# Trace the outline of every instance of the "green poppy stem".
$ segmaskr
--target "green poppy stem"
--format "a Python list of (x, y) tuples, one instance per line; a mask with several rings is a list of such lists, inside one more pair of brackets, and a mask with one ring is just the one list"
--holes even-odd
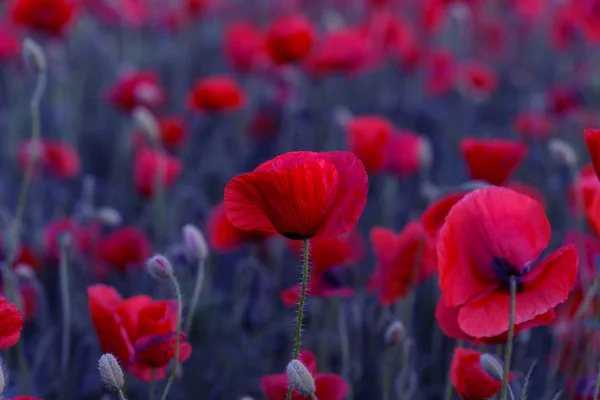
[(509, 327), (504, 359), (504, 366), (501, 397), (501, 400), (507, 400), (508, 396), (508, 382), (510, 371), (510, 366), (514, 336), (514, 332), (516, 308), (516, 298), (517, 284), (515, 276), (510, 276), (510, 304)]

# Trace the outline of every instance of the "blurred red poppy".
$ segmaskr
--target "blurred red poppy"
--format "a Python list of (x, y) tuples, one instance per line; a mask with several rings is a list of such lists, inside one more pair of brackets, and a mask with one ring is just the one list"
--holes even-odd
[(450, 210), (438, 238), (438, 260), (439, 282), (444, 303), (450, 307), (460, 307), (458, 323), (462, 331), (476, 338), (497, 336), (508, 330), (509, 320), (509, 281), (514, 277), (517, 283), (517, 294), (515, 324), (527, 322), (551, 309), (566, 300), (577, 276), (578, 256), (576, 248), (571, 245), (564, 246), (533, 266), (550, 240), (550, 225), (540, 204), (526, 195), (502, 187), (487, 187), (470, 192)]
[(387, 159), (386, 170), (401, 178), (419, 173), (422, 169), (430, 164), (433, 156), (431, 147), (428, 141), (423, 138), (422, 136), (410, 131), (397, 131), (393, 136), (387, 147)]
[[(348, 393), (349, 387), (342, 377), (338, 375), (329, 373), (317, 373), (316, 357), (310, 351), (302, 350), (299, 355), (299, 359), (311, 374), (314, 380), (316, 389), (315, 396), (320, 400), (343, 400)], [(287, 393), (289, 380), (287, 374), (281, 373), (282, 374), (271, 375), (263, 377), (260, 383), (262, 391), (268, 400), (285, 400)], [(297, 400), (310, 399), (294, 391), (292, 392), (292, 400)]]
[(513, 124), (513, 128), (521, 137), (529, 139), (537, 139), (542, 140), (547, 139), (550, 137), (552, 130), (552, 121), (546, 115), (530, 112), (522, 112), (515, 117)]
[[(161, 145), (166, 149), (172, 151), (179, 150), (184, 144), (187, 138), (187, 128), (183, 119), (178, 116), (166, 116), (158, 119), (159, 132)], [(133, 138), (135, 148), (137, 148), (151, 145), (148, 140), (147, 135), (141, 132), (136, 132)]]
[(100, 20), (105, 23), (114, 24), (121, 23), (129, 27), (138, 29), (148, 24), (150, 17), (149, 8), (145, 0), (121, 0), (117, 1), (107, 0), (83, 0), (83, 5), (89, 13)]
[(251, 138), (261, 140), (271, 139), (276, 136), (280, 129), (282, 120), (280, 112), (274, 107), (263, 106), (257, 110), (249, 124), (248, 133)]
[(229, 25), (225, 34), (224, 43), (224, 52), (227, 59), (232, 66), (238, 71), (247, 73), (252, 71), (262, 62), (266, 62), (266, 53), (265, 40), (261, 31), (249, 22), (237, 22)]
[(193, 17), (198, 17), (204, 14), (207, 9), (209, 5), (209, 0), (184, 0), (186, 7), (186, 11)]
[[(460, 307), (447, 307), (441, 298), (437, 305), (435, 315), (437, 321), (440, 328), (444, 334), (457, 340), (472, 341), (479, 344), (503, 344), (507, 342), (508, 336), (508, 331), (493, 337), (476, 338), (465, 333), (460, 327), (458, 322)], [(524, 331), (540, 326), (548, 325), (554, 322), (556, 315), (555, 311), (551, 309), (548, 311), (520, 324), (515, 325), (515, 336)]]
[[(176, 302), (170, 301), (154, 301), (148, 296), (143, 295), (135, 296), (125, 300), (110, 286), (99, 284), (88, 287), (88, 303), (90, 315), (103, 352), (112, 353), (127, 371), (145, 382), (151, 382), (153, 369), (155, 380), (165, 379), (168, 363), (174, 356), (174, 349), (171, 345), (171, 341), (176, 332), (177, 314)], [(191, 344), (181, 341), (179, 360), (183, 363), (191, 353)]]
[[(577, 178), (572, 184), (567, 193), (567, 198), (570, 209), (572, 213), (576, 214), (580, 212), (589, 210), (589, 209), (593, 202), (595, 196), (598, 191), (600, 191), (600, 181), (596, 174), (593, 164), (586, 164), (580, 168)], [(581, 196), (583, 210), (577, 211), (578, 205), (578, 196)]]
[(195, 83), (186, 100), (188, 109), (197, 111), (214, 112), (235, 111), (243, 107), (245, 100), (245, 95), (242, 88), (231, 77), (223, 75), (224, 76), (213, 76), (201, 79)]
[[(453, 357), (450, 368), (450, 374), (451, 380), (458, 394), (465, 400), (484, 400), (492, 397), (500, 391), (502, 385), (501, 381), (495, 379), (486, 373), (481, 365), (481, 360), (482, 353), (475, 350), (459, 347), (455, 348)], [(517, 377), (511, 373), (508, 380), (511, 381)]]
[(21, 50), (21, 39), (13, 29), (4, 23), (0, 23), (0, 60), (5, 61), (13, 58), (19, 55)]
[(596, 173), (596, 175), (600, 180), (600, 129), (586, 129), (584, 132), (585, 141)]
[[(14, 400), (44, 400), (36, 397), (28, 396), (19, 395), (21, 396), (16, 396), (11, 399)], [(12, 400), (7, 398), (6, 400)]]
[(27, 28), (36, 29), (51, 34), (57, 35), (62, 34), (74, 17), (76, 5), (74, 1), (68, 0), (13, 0), (10, 10), (12, 21)]
[(291, 239), (306, 239), (316, 236), (336, 236), (351, 230), (358, 220), (366, 203), (368, 181), (364, 166), (354, 154), (346, 152), (291, 152), (279, 156), (258, 166), (254, 171), (234, 178), (225, 187), (225, 208), (228, 218), (233, 225), (241, 229), (268, 232), (276, 232)]
[(313, 44), (314, 38), (314, 33), (313, 28), (309, 20), (300, 15), (288, 15), (280, 18), (274, 21), (269, 28), (266, 34), (266, 48), (268, 53), (275, 64), (284, 64), (298, 61), (307, 56)]
[(70, 179), (76, 177), (81, 172), (81, 161), (78, 152), (69, 144), (61, 141), (51, 140), (41, 140), (37, 151), (34, 147), (34, 142), (30, 140), (20, 143), (17, 154), (18, 161), (19, 165), (24, 173), (27, 169), (30, 161), (30, 157), (38, 157), (34, 162), (34, 167), (41, 168), (55, 178), (60, 179)]
[(211, 246), (215, 251), (224, 252), (234, 250), (246, 243), (260, 243), (266, 239), (271, 234), (259, 231), (248, 231), (236, 228), (227, 218), (224, 205), (222, 202), (212, 210), (209, 216), (207, 227), (208, 239)]
[(549, 111), (559, 116), (563, 116), (579, 109), (581, 105), (581, 102), (577, 93), (574, 88), (568, 87), (553, 87), (547, 93), (547, 102)]
[(43, 241), (44, 254), (53, 262), (58, 262), (60, 255), (60, 249), (59, 242), (61, 234), (68, 234), (71, 236), (72, 246), (79, 255), (89, 255), (95, 244), (96, 239), (99, 234), (99, 230), (97, 225), (81, 226), (72, 218), (66, 217), (51, 222), (45, 227)]
[(131, 111), (137, 106), (143, 106), (152, 110), (156, 109), (163, 105), (166, 100), (167, 95), (160, 83), (158, 76), (153, 72), (128, 72), (119, 78), (117, 82), (108, 90), (108, 98), (112, 105), (117, 108), (127, 112)]
[(436, 271), (436, 259), (435, 242), (427, 233), (419, 222), (412, 221), (398, 235), (389, 229), (378, 227), (371, 228), (370, 237), (377, 261), (376, 269), (369, 282), (369, 289), (378, 291), (380, 303), (385, 306), (390, 306), (397, 300), (404, 297), (420, 283), (434, 275)]
[(364, 116), (360, 117), (352, 118), (345, 128), (348, 136), (348, 149), (360, 159), (368, 173), (378, 172), (385, 166), (388, 158), (388, 147), (392, 139), (394, 128), (392, 124), (387, 120), (381, 117), (375, 116)]
[(14, 305), (1, 295), (0, 298), (0, 319), (2, 323), (0, 326), (0, 349), (6, 349), (15, 345), (19, 340), (23, 324), (23, 316), (16, 306)]
[(498, 85), (498, 81), (495, 73), (489, 66), (476, 62), (469, 62), (461, 67), (458, 73), (460, 81), (468, 91), (476, 95), (488, 95), (495, 91)]
[(450, 194), (443, 197), (428, 206), (421, 218), (421, 222), (424, 228), (431, 237), (436, 238), (438, 233), (445, 221), (447, 215), (452, 207), (468, 193), (467, 191), (462, 191)]
[(100, 240), (97, 246), (97, 253), (100, 258), (118, 270), (124, 272), (129, 268), (141, 268), (147, 259), (151, 256), (152, 248), (151, 241), (144, 232), (137, 228), (126, 226), (118, 229), (112, 232)]
[[(133, 176), (135, 187), (140, 196), (144, 198), (150, 198), (155, 197), (157, 188), (160, 187), (164, 190), (169, 189), (175, 182), (181, 173), (183, 168), (181, 161), (177, 158), (153, 149), (143, 148), (136, 153), (134, 163), (133, 172)], [(159, 178), (163, 182), (158, 182)]]
[(440, 49), (431, 52), (428, 56), (426, 62), (426, 85), (425, 89), (427, 93), (433, 96), (441, 96), (447, 93), (454, 88), (456, 73), (456, 62), (451, 52), (445, 49)]
[(489, 139), (465, 138), (460, 141), (460, 147), (462, 154), (465, 159), (471, 178), (477, 180), (483, 180), (495, 185), (501, 185), (509, 179), (527, 155), (528, 149), (524, 144), (514, 141), (502, 139)]

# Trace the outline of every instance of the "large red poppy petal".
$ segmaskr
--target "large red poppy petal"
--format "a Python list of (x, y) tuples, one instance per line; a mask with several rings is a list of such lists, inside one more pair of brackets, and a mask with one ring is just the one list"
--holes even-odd
[(349, 387), (345, 380), (339, 375), (328, 373), (321, 373), (315, 375), (315, 382), (316, 390), (315, 395), (318, 399), (335, 400), (341, 400), (345, 398), (349, 391)]
[[(516, 305), (515, 324), (521, 324), (531, 320), (553, 308), (566, 300), (575, 282), (577, 274), (578, 256), (574, 245), (566, 245), (545, 258), (529, 275), (524, 278), (523, 291), (517, 294)], [(508, 331), (510, 311), (510, 294), (504, 289), (499, 289), (464, 305), (459, 312), (459, 326), (466, 333), (475, 337), (487, 337), (499, 335)]]
[(0, 326), (0, 349), (6, 349), (13, 346), (18, 342), (23, 325), (23, 316), (16, 306), (3, 297), (0, 297), (0, 320), (2, 323)]
[(286, 374), (277, 374), (263, 377), (260, 382), (261, 389), (263, 393), (264, 393), (268, 400), (281, 400), (286, 398), (288, 387), (288, 379)]
[(138, 317), (140, 312), (144, 307), (152, 302), (152, 297), (145, 295), (139, 295), (127, 299), (123, 301), (117, 306), (115, 311), (119, 315), (121, 322), (125, 328), (129, 336), (133, 341), (137, 337), (138, 323)]
[(295, 239), (313, 237), (324, 225), (332, 211), (338, 188), (338, 173), (334, 165), (323, 160), (310, 159), (293, 167), (270, 171), (251, 172), (232, 179), (226, 186), (224, 203), (228, 219), (233, 225), (245, 230), (258, 230), (268, 232), (278, 232), (283, 235)]
[(431, 204), (424, 212), (421, 219), (423, 225), (425, 229), (432, 237), (436, 237), (438, 232), (444, 224), (446, 217), (453, 206), (465, 196), (469, 192), (457, 192), (446, 196)]
[(440, 328), (445, 335), (454, 338), (454, 339), (468, 341), (473, 340), (473, 338), (465, 333), (460, 327), (458, 323), (458, 319), (460, 307), (447, 307), (442, 299), (440, 299), (437, 304), (435, 315), (437, 321)]
[(390, 263), (393, 259), (396, 253), (397, 241), (397, 235), (389, 229), (381, 227), (373, 227), (370, 232), (370, 240), (372, 244), (375, 255), (379, 263)]
[(484, 293), (491, 292), (499, 283), (492, 266), (492, 261), (497, 257), (506, 259), (509, 263), (519, 269), (523, 269), (538, 258), (550, 240), (550, 225), (540, 204), (529, 197), (506, 188), (496, 187), (486, 187), (469, 193), (450, 210), (438, 238), (438, 258), (439, 280), (443, 298), (447, 305), (451, 307), (458, 306)]
[(461, 151), (466, 161), (472, 179), (483, 180), (487, 181), (495, 185), (502, 185), (518, 167), (525, 157), (528, 150), (524, 144), (507, 140), (495, 139), (482, 139), (466, 138), (461, 141)]
[(452, 382), (460, 396), (469, 400), (482, 400), (493, 396), (501, 389), (501, 382), (496, 380), (487, 374), (483, 369), (480, 362), (481, 353), (474, 350), (459, 347), (455, 349), (450, 369), (450, 373)]
[(327, 222), (320, 230), (317, 235), (320, 236), (336, 236), (347, 232), (353, 229), (361, 215), (366, 204), (368, 189), (368, 177), (363, 164), (354, 154), (349, 152), (339, 151), (335, 152), (321, 153), (322, 158), (335, 165), (339, 178), (339, 182), (332, 212), (329, 217)]
[(585, 140), (593, 163), (595, 172), (598, 177), (600, 177), (600, 129), (585, 129), (584, 134)]
[(307, 350), (302, 350), (300, 353), (298, 358), (304, 365), (313, 376), (316, 374), (317, 370), (317, 365), (316, 356), (311, 351)]

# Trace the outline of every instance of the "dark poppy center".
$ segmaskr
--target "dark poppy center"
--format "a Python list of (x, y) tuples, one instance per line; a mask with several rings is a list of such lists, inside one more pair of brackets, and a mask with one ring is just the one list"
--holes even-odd
[(502, 287), (505, 291), (510, 291), (510, 278), (515, 276), (517, 285), (517, 292), (522, 292), (523, 288), (523, 282), (522, 278), (524, 274), (529, 270), (527, 268), (520, 270), (503, 257), (494, 257), (492, 263), (492, 267), (497, 277), (501, 281)]

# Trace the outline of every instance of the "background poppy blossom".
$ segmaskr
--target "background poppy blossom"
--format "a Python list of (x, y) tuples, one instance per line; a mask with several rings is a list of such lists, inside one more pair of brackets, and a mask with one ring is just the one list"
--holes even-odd
[(477, 180), (483, 180), (495, 185), (501, 185), (509, 179), (524, 159), (528, 151), (526, 146), (521, 143), (513, 141), (500, 139), (487, 139), (465, 138), (461, 140), (460, 146), (462, 154), (466, 162), (471, 178)]

